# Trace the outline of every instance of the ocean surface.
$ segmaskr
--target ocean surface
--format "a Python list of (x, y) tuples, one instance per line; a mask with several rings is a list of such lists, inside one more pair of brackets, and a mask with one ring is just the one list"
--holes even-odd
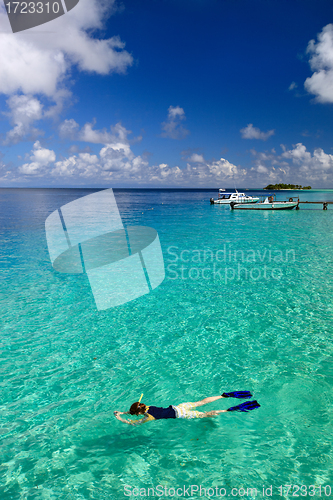
[[(150, 293), (118, 307), (98, 312), (86, 275), (61, 274), (52, 270), (43, 226), (48, 215), (68, 202), (97, 191), (86, 189), (0, 189), (1, 364), (0, 421), (0, 499), (98, 500), (146, 497), (203, 498), (236, 497), (263, 498), (263, 490), (274, 499), (296, 497), (333, 498), (332, 445), (333, 390), (333, 204), (324, 212), (321, 205), (302, 205), (300, 210), (276, 212), (238, 211), (208, 203), (218, 190), (113, 190), (124, 225), (151, 226), (158, 232), (163, 252), (166, 276), (162, 284)], [(229, 412), (212, 419), (155, 421), (139, 427), (128, 426), (114, 419), (113, 410), (125, 411), (144, 393), (142, 402), (164, 407), (236, 390), (250, 390), (262, 407), (248, 413)], [(299, 192), (301, 201), (333, 201), (333, 190)], [(201, 409), (225, 409), (243, 401), (226, 398)], [(280, 200), (299, 193), (280, 192)], [(259, 191), (246, 191), (250, 194), (265, 194)]]

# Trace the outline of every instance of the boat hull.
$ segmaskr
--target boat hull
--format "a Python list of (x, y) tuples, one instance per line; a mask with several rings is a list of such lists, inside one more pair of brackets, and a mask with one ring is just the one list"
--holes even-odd
[(249, 205), (246, 205), (242, 203), (231, 203), (230, 206), (231, 209), (255, 210), (291, 210), (298, 206), (298, 202), (275, 202), (271, 203), (257, 203)]

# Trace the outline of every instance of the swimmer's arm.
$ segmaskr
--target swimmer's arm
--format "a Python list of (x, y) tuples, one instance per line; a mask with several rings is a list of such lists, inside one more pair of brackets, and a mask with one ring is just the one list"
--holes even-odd
[(134, 423), (131, 425), (140, 425), (156, 419), (154, 417), (148, 414), (145, 414), (145, 415), (142, 419), (134, 421), (131, 421)]
[(114, 411), (114, 414), (116, 418), (120, 421), (129, 425), (133, 425), (133, 421), (129, 421), (122, 418), (120, 415), (125, 415), (130, 413), (128, 412), (124, 412)]
[(139, 419), (140, 420), (131, 420), (129, 421), (133, 423), (131, 424), (135, 426), (138, 425), (145, 424), (145, 423), (150, 421), (151, 420), (156, 420), (150, 415), (145, 415), (144, 417)]
[(154, 419), (155, 418), (148, 414), (143, 417), (142, 419), (138, 420), (126, 420), (120, 417), (121, 414), (129, 414), (129, 412), (121, 412), (115, 411), (114, 414), (116, 418), (120, 421), (129, 425), (136, 426), (140, 425)]

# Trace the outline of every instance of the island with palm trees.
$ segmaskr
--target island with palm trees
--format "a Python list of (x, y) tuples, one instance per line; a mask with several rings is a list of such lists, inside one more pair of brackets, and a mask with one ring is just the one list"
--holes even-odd
[(290, 184), (278, 183), (280, 184), (270, 184), (264, 188), (262, 189), (269, 190), (307, 190), (311, 189), (311, 186), (305, 186)]

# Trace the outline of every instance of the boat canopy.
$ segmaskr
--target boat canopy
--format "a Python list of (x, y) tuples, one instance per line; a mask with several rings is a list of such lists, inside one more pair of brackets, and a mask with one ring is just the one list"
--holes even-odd
[(245, 196), (243, 197), (247, 196), (243, 193), (235, 192), (231, 193), (223, 192), (219, 192), (219, 195), (221, 195), (221, 194), (226, 197), (229, 197), (233, 195), (233, 196), (240, 197)]

